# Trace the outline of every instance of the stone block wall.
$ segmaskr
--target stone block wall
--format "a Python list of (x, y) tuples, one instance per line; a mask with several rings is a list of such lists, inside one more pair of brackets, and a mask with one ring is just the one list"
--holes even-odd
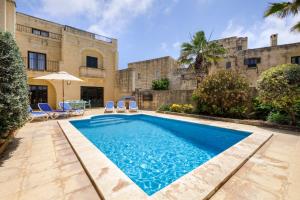
[[(136, 98), (139, 105), (140, 109), (149, 110), (157, 110), (161, 105), (168, 104), (175, 104), (173, 103), (182, 104), (191, 104), (193, 103), (192, 98), (193, 90), (169, 90), (161, 91), (149, 90), (145, 90), (137, 93), (136, 94)], [(152, 95), (152, 101), (151, 98), (146, 98), (150, 96)]]

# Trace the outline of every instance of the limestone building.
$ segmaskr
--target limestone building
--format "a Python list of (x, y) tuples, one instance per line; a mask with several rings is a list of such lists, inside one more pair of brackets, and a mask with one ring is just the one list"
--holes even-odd
[(105, 101), (114, 99), (115, 93), (115, 76), (118, 66), (118, 53), (117, 40), (92, 33), (72, 27), (64, 25), (27, 15), (23, 13), (16, 12), (16, 5), (15, 1), (9, 0), (0, 0), (0, 29), (3, 31), (9, 31), (14, 34), (22, 56), (28, 77), (28, 82), (31, 96), (30, 101), (32, 107), (36, 108), (38, 102), (47, 102), (55, 108), (62, 99), (62, 82), (37, 80), (33, 79), (36, 77), (59, 71), (65, 71), (82, 79), (84, 82), (69, 82), (65, 84), (65, 99), (76, 100), (78, 99), (91, 100), (91, 104), (96, 107), (103, 106)]
[[(237, 70), (247, 78), (251, 86), (255, 87), (260, 74), (271, 67), (281, 64), (291, 63), (300, 64), (300, 43), (296, 43), (280, 45), (277, 44), (278, 36), (279, 35), (275, 34), (270, 36), (270, 46), (266, 47), (252, 49), (248, 49), (248, 37), (233, 37), (221, 39), (215, 41), (227, 48), (227, 54), (224, 59), (216, 64), (211, 66), (209, 70), (210, 74), (222, 69), (232, 69)], [(154, 79), (167, 78), (170, 80), (170, 90), (192, 90), (196, 89), (197, 84), (195, 79), (195, 75), (192, 69), (183, 68), (178, 64), (174, 58), (168, 56), (160, 58), (131, 63), (128, 64), (128, 68), (123, 70), (119, 71), (117, 76), (118, 88), (122, 91), (122, 95), (128, 95), (134, 92), (135, 89), (146, 90), (151, 89), (151, 84)]]

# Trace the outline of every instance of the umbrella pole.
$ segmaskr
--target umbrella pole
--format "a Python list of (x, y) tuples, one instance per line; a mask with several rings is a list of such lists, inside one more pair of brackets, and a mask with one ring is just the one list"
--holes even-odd
[(62, 80), (62, 84), (63, 96), (63, 112), (64, 110), (64, 80)]

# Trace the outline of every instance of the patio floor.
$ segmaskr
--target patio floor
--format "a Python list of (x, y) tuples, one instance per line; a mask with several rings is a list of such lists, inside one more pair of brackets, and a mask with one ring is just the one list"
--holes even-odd
[[(0, 200), (12, 200), (39, 199), (43, 200), (52, 199), (77, 199), (75, 200), (86, 199), (91, 200), (100, 198), (97, 193), (58, 125), (56, 119), (44, 122), (28, 123), (19, 131), (14, 142), (10, 144), (8, 149), (0, 159)], [(295, 132), (291, 132), (279, 130), (265, 129), (273, 132), (274, 136), (235, 174), (219, 189), (211, 199), (287, 199), (294, 200), (299, 199), (300, 177), (300, 134)], [(86, 111), (86, 115), (99, 113), (103, 113), (102, 109)], [(217, 124), (226, 122), (212, 122)], [(203, 122), (208, 120), (199, 120)]]

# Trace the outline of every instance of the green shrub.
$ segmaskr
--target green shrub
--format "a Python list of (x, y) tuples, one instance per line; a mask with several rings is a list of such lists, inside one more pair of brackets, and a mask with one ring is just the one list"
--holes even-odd
[(271, 68), (262, 73), (258, 81), (258, 85), (259, 99), (262, 103), (271, 105), (273, 107), (277, 110), (287, 112), (290, 117), (292, 125), (296, 125), (297, 121), (297, 104), (300, 100), (300, 65), (288, 64), (280, 65), (276, 67)]
[(162, 105), (157, 109), (160, 111), (170, 111), (170, 105), (164, 105), (166, 104)]
[(182, 107), (183, 112), (186, 113), (192, 113), (194, 108), (191, 104), (183, 104)]
[(267, 104), (261, 103), (257, 97), (253, 99), (252, 102), (253, 115), (255, 115), (252, 117), (256, 119), (267, 120), (267, 118), (271, 112), (275, 110), (272, 106)]
[(291, 119), (290, 118), (287, 114), (283, 114), (277, 111), (275, 112), (271, 112), (267, 118), (267, 121), (279, 124), (287, 125), (289, 124)]
[(249, 85), (246, 79), (237, 72), (230, 70), (221, 70), (213, 74), (207, 76), (200, 84), (198, 89), (194, 91), (193, 95), (193, 99), (197, 101), (198, 108), (197, 109), (200, 113), (219, 116), (241, 118), (245, 117), (247, 113), (249, 100)]
[(169, 80), (166, 78), (162, 78), (164, 79), (157, 80), (153, 80), (152, 83), (152, 89), (155, 90), (168, 90), (169, 86)]
[(169, 106), (169, 111), (173, 112), (186, 113), (192, 113), (194, 108), (191, 104), (171, 104), (173, 105)]
[(172, 104), (170, 107), (170, 111), (173, 112), (183, 112), (183, 108), (182, 105), (178, 104)]
[(23, 63), (16, 43), (13, 37), (10, 33), (4, 32), (0, 32), (0, 85), (1, 83), (0, 92), (0, 138), (6, 138), (8, 134), (14, 131), (20, 127), (26, 122), (28, 115), (28, 93), (27, 78)]

